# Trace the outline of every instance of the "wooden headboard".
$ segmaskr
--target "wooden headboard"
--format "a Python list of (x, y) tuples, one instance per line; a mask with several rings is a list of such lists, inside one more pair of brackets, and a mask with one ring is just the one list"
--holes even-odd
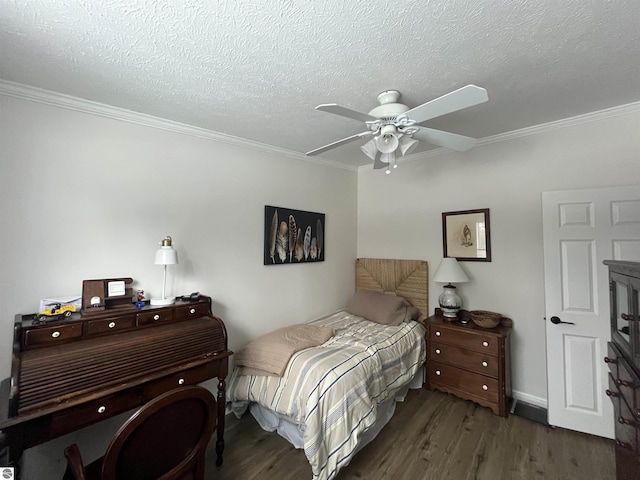
[(392, 292), (408, 300), (410, 304), (419, 309), (424, 315), (428, 317), (428, 262), (420, 260), (378, 259), (368, 258), (359, 258), (356, 262), (356, 288), (384, 292)]

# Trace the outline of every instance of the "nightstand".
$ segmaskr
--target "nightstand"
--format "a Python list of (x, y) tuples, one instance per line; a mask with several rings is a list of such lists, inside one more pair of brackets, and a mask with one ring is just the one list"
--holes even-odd
[(426, 387), (435, 390), (439, 390), (490, 408), (497, 415), (506, 417), (508, 413), (508, 400), (511, 394), (509, 348), (509, 337), (512, 321), (506, 318), (497, 328), (485, 329), (477, 326), (471, 322), (464, 324), (457, 321), (451, 322), (444, 319), (436, 309), (436, 314), (426, 320), (427, 334), (427, 378)]

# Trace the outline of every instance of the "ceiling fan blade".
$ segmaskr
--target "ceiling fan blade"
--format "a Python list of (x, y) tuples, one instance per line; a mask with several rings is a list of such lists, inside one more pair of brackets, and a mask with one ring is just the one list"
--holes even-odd
[(315, 109), (331, 113), (364, 122), (371, 121), (375, 121), (379, 119), (368, 114), (363, 113), (344, 107), (340, 106), (336, 104), (320, 104)]
[(477, 140), (473, 138), (439, 130), (422, 127), (420, 127), (419, 131), (411, 135), (413, 138), (427, 142), (436, 145), (458, 151), (465, 151), (471, 149), (477, 142)]
[(319, 148), (313, 150), (306, 153), (307, 156), (311, 156), (319, 154), (331, 149), (361, 138), (372, 135), (376, 132), (370, 131), (366, 131), (342, 139)]
[(418, 123), (466, 108), (488, 101), (488, 96), (487, 92), (484, 88), (473, 85), (468, 85), (433, 100), (408, 110), (404, 115)]

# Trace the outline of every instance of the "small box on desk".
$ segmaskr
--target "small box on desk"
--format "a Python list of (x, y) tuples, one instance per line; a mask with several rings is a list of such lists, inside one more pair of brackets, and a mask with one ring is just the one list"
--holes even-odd
[(83, 280), (82, 306), (82, 315), (90, 315), (104, 312), (106, 310), (116, 308), (135, 308), (133, 301), (133, 293), (132, 288), (125, 286), (132, 284), (133, 280), (131, 277), (121, 278), (87, 280)]

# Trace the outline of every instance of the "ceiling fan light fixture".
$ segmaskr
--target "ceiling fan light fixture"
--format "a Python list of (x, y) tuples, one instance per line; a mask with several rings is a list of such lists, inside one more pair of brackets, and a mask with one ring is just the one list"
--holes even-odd
[(391, 168), (397, 168), (398, 155), (403, 156), (409, 155), (420, 141), (457, 151), (464, 151), (474, 147), (476, 139), (450, 132), (417, 126), (423, 122), (488, 101), (488, 93), (484, 88), (471, 84), (412, 108), (400, 103), (400, 92), (396, 90), (388, 90), (381, 92), (378, 96), (379, 105), (366, 114), (334, 103), (318, 105), (315, 109), (363, 122), (367, 130), (361, 133), (355, 134), (311, 151), (306, 155), (316, 155), (328, 150), (367, 136), (374, 136), (365, 144), (360, 147), (363, 153), (373, 160), (373, 169), (386, 169), (389, 174)]
[(405, 135), (402, 135), (399, 139), (399, 148), (403, 157), (409, 154), (414, 150), (419, 141)]
[(395, 163), (396, 157), (395, 152), (390, 152), (392, 153), (382, 153), (380, 160), (384, 163), (388, 165), (396, 164)]
[(370, 159), (375, 160), (376, 155), (378, 152), (376, 145), (376, 141), (374, 137), (359, 148), (366, 154)]
[(386, 154), (393, 152), (398, 148), (399, 143), (399, 139), (397, 133), (396, 127), (393, 125), (384, 125), (381, 129), (381, 133), (376, 139), (376, 144), (377, 148), (381, 153)]

